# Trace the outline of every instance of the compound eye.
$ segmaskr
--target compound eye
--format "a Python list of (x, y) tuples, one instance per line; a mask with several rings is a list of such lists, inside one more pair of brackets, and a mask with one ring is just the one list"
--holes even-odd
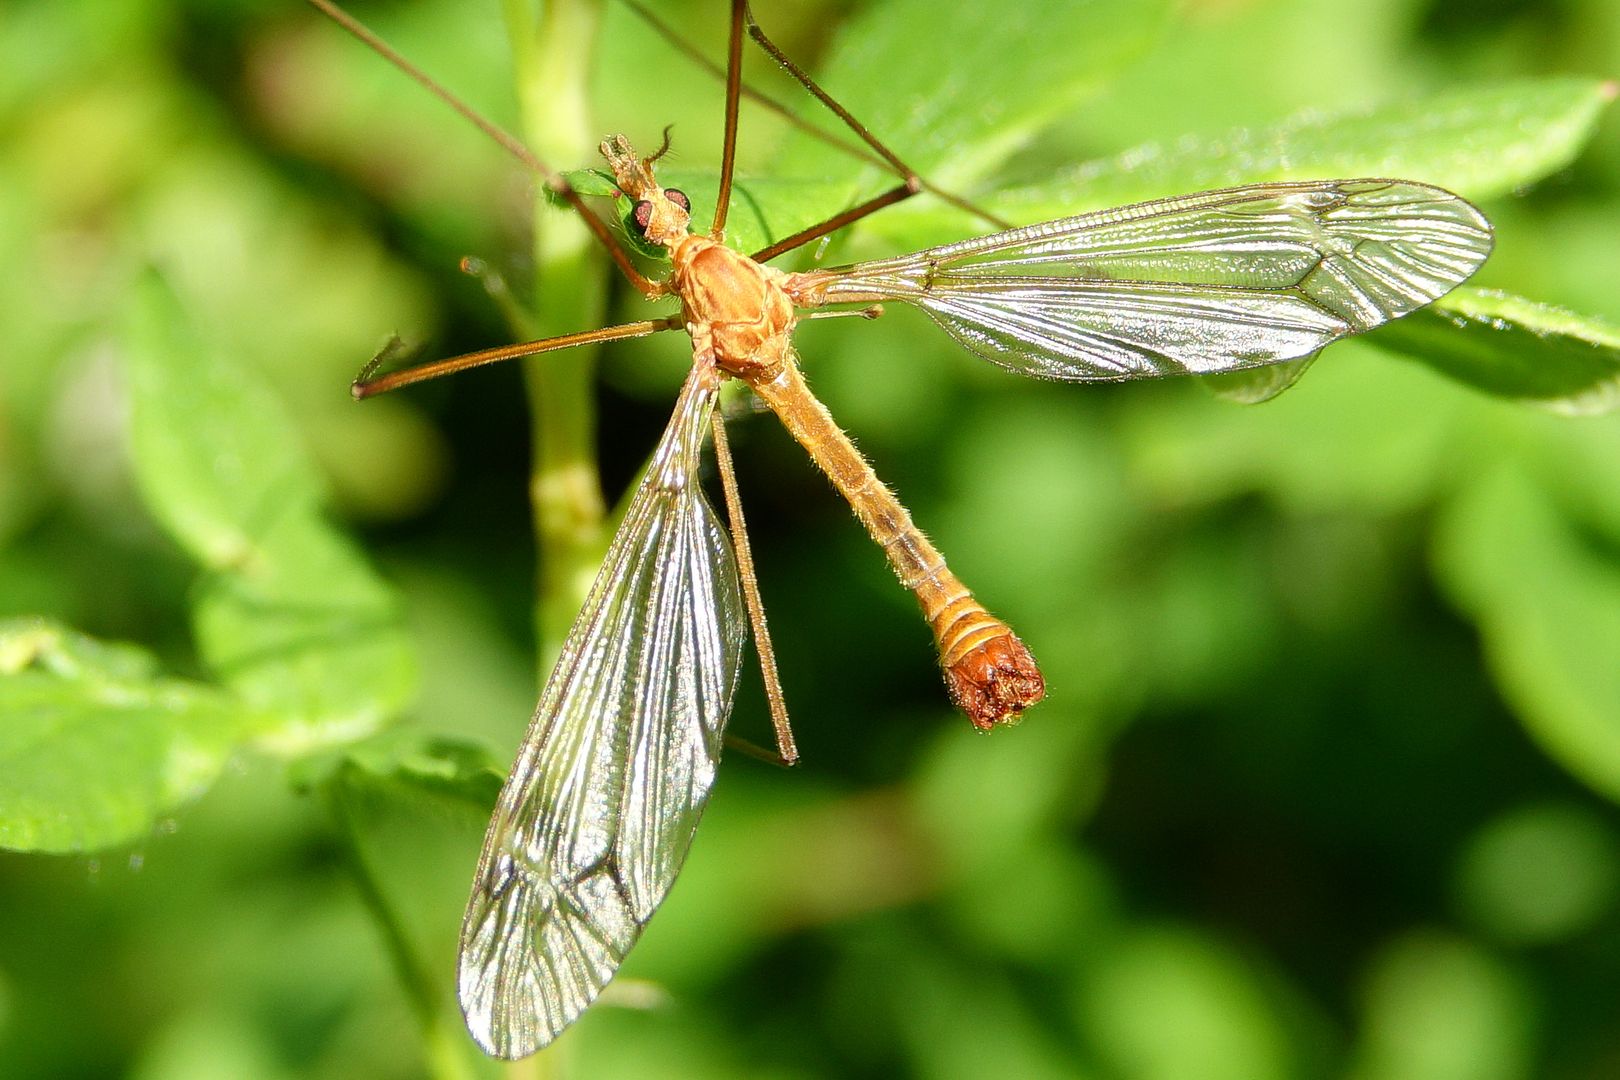
[(689, 198), (682, 190), (675, 188), (669, 188), (664, 191), (665, 197), (681, 209), (689, 214), (691, 210), (691, 206)]
[(647, 200), (639, 200), (634, 205), (631, 216), (631, 222), (638, 233), (644, 237), (652, 220), (653, 204)]

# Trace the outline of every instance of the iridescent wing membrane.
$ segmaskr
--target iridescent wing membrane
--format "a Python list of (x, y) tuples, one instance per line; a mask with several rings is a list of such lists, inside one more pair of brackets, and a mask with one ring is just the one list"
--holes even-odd
[(697, 466), (714, 399), (713, 372), (693, 372), (550, 678), (490, 825), (462, 930), (458, 982), (462, 1008), (473, 1037), (489, 1054), (520, 1058), (546, 1045), (589, 1005), (614, 972), (674, 882), (713, 784), (742, 654), (744, 614), (729, 536), (698, 488)]
[(1179, 373), (1210, 374), (1305, 357), (1339, 338), (1370, 329), (1435, 300), (1472, 275), (1492, 249), (1491, 226), (1473, 205), (1443, 189), (1406, 181), (1363, 179), (1261, 184), (1153, 201), (1021, 228), (911, 254), (807, 275), (827, 303), (897, 300), (918, 305), (965, 347), (991, 362), (1037, 377), (1082, 381), (1111, 381)]
[[(545, 1046), (587, 1007), (606, 984), (673, 883), (714, 780), (743, 645), (744, 614), (729, 536), (701, 494), (695, 474), (714, 399), (714, 371), (695, 368), (544, 692), (489, 829), (462, 932), (458, 990), (469, 1029), (486, 1052), (515, 1059)], [(1422, 306), (1467, 278), (1491, 250), (1490, 226), (1474, 207), (1444, 190), (1400, 180), (1344, 180), (1257, 185), (1164, 200), (1046, 223), (904, 256), (804, 275), (808, 304), (900, 300), (919, 305), (969, 350), (1027, 375), (1070, 380), (1116, 380), (1180, 372), (1212, 373), (1297, 358)]]

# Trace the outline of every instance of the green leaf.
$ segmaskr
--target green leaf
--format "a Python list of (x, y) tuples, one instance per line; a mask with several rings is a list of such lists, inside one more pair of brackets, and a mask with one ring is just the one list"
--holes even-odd
[[(956, 4), (946, 13), (930, 0), (901, 0), (866, 6), (840, 28), (836, 44), (815, 74), (818, 82), (913, 169), (947, 190), (960, 191), (991, 172), (1053, 121), (1092, 96), (1152, 44), (1165, 25), (1169, 5), (1161, 0), (1050, 0), (1016, 5)], [(789, 139), (776, 163), (779, 175), (799, 177), (865, 177), (841, 186), (839, 197), (807, 211), (795, 229), (852, 205), (861, 191), (868, 195), (894, 183), (893, 174), (873, 166), (852, 169), (852, 158), (802, 133)], [(949, 18), (951, 52), (926, 47), (931, 24)], [(805, 111), (820, 127), (845, 134), (836, 120)]]
[[(1369, 110), (1305, 116), (1272, 127), (1237, 130), (1212, 140), (1190, 139), (1138, 147), (1110, 159), (1086, 164), (1048, 183), (1011, 190), (985, 200), (993, 211), (1018, 222), (1034, 222), (1163, 196), (1262, 181), (1345, 176), (1409, 177), (1446, 186), (1476, 199), (1502, 194), (1567, 165), (1590, 137), (1602, 110), (1615, 96), (1615, 84), (1591, 79), (1559, 78), (1497, 84)], [(1453, 293), (1453, 301), (1380, 330), (1376, 339), (1493, 393), (1536, 400), (1567, 412), (1605, 411), (1613, 394), (1614, 330), (1593, 320), (1503, 296), (1492, 302), (1478, 289)], [(896, 243), (911, 245), (971, 227), (954, 208), (904, 203), (869, 227)], [(1267, 400), (1294, 385), (1306, 364), (1204, 380), (1218, 395), (1249, 403)]]
[(211, 669), (222, 681), (259, 708), (281, 711), (285, 722), (277, 740), (283, 752), (297, 752), (304, 746), (346, 741), (370, 733), (404, 706), (414, 685), (414, 664), (393, 595), (368, 567), (355, 545), (317, 519), (286, 515), (273, 520), (253, 536), (253, 554), (232, 566), (204, 577), (195, 593), (193, 614), (198, 644)]
[(136, 296), (128, 371), (133, 408), (132, 447), (137, 476), (149, 510), (186, 551), (206, 566), (229, 567), (252, 558), (254, 532), (273, 516), (312, 514), (322, 494), (319, 478), (303, 454), (281, 408), (268, 390), (240, 369), (232, 371), (210, 358), (185, 322), (177, 297), (154, 275), (145, 279)]
[(436, 1067), (429, 1070), (433, 1076), (460, 1078), (474, 1075), (460, 1014), (447, 988), (456, 964), (458, 917), (466, 901), (466, 876), (442, 872), (446, 866), (468, 864), (484, 815), (447, 815), (414, 799), (400, 799), (394, 789), (373, 787), (363, 770), (346, 757), (320, 786), (319, 793), (343, 843), (344, 861), (359, 899), (369, 915), (421, 1030), (420, 1037)]
[(1048, 181), (1007, 191), (987, 200), (993, 210), (1018, 222), (1035, 222), (1158, 197), (1263, 181), (1365, 176), (1407, 178), (1442, 185), (1475, 200), (1503, 195), (1567, 166), (1591, 136), (1602, 110), (1615, 97), (1615, 83), (1574, 77), (1500, 82), (1407, 102), (1324, 115), (1314, 112), (1268, 127), (1236, 129), (1214, 138), (1187, 138), (1135, 147), (1111, 158), (1087, 163)]
[(1620, 799), (1620, 578), (1620, 567), (1609, 553), (1576, 530), (1525, 471), (1506, 465), (1478, 479), (1448, 512), (1437, 540), (1435, 556), (1440, 576), (1457, 605), (1471, 615), (1478, 626), (1496, 679), (1533, 739), (1567, 770), (1610, 798)]
[(260, 721), (228, 695), (194, 682), (154, 677), (155, 664), (149, 655), (131, 646), (101, 643), (41, 620), (16, 620), (0, 625), (0, 776), (0, 848), (63, 853), (94, 850), (138, 839), (214, 781), (230, 754), (255, 731)]
[[(461, 1030), (460, 1017), (445, 989), (444, 973), (454, 970), (458, 919), (467, 899), (467, 874), (441, 872), (448, 865), (469, 867), (504, 776), (492, 767), (487, 750), (478, 745), (412, 731), (392, 731), (341, 750), (325, 762), (303, 763), (296, 778), (316, 789), (347, 842), (349, 865), (362, 899), (378, 925), (430, 1041)], [(462, 1075), (460, 1068), (443, 1075)]]
[(88, 679), (138, 681), (153, 678), (159, 669), (154, 657), (137, 646), (121, 643), (107, 643), (67, 631), (52, 621), (35, 618), (17, 618), (0, 621), (0, 675), (11, 675), (34, 667), (65, 679), (77, 680)]
[(153, 274), (136, 291), (129, 355), (133, 449), (137, 480), (154, 515), (206, 571), (193, 611), (199, 652), (213, 671), (252, 705), (282, 718), (274, 739), (286, 750), (364, 735), (396, 713), (409, 696), (415, 670), (395, 597), (348, 539), (331, 527), (319, 512), (321, 483), (300, 447), (297, 428), (269, 392), (200, 341), (170, 289)]
[(1620, 329), (1600, 320), (1498, 291), (1463, 286), (1425, 309), (1381, 329), (1373, 340), (1456, 379), (1497, 396), (1524, 400), (1570, 416), (1605, 413), (1620, 405)]
[[(590, 196), (614, 197), (619, 193), (612, 176), (601, 168), (583, 169), (567, 170), (563, 174), (569, 185), (580, 195)], [(542, 194), (550, 205), (560, 208), (567, 206), (567, 202), (548, 188), (542, 188)]]
[[(1420, 513), (1456, 483), (1458, 427), (1478, 398), (1460, 393), (1415, 365), (1399, 363), (1355, 338), (1335, 346), (1296, 387), (1270, 407), (1251, 410), (1214, 408), (1195, 395), (1134, 393), (1121, 402), (1120, 437), (1131, 459), (1131, 475), (1150, 503), (1207, 505), (1257, 492), (1292, 514), (1392, 515)], [(1536, 413), (1530, 418), (1552, 422)]]
[(294, 780), (301, 786), (341, 785), (389, 794), (418, 802), (427, 801), (470, 811), (481, 822), (489, 816), (506, 776), (504, 769), (497, 765), (487, 746), (477, 742), (397, 728), (350, 745), (324, 757), (313, 758), (295, 768)]
[(1298, 359), (1247, 369), (1240, 369), (1220, 374), (1200, 377), (1198, 382), (1216, 396), (1240, 404), (1257, 404), (1273, 399), (1294, 385), (1320, 353), (1315, 353)]

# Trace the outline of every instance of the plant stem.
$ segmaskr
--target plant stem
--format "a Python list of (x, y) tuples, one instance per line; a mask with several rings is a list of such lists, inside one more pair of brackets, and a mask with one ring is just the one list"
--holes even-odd
[[(548, 670), (589, 585), (601, 555), (604, 508), (596, 459), (594, 386), (597, 348), (580, 347), (526, 362), (525, 375), (531, 414), (531, 504), (539, 561), (536, 625), (542, 671)], [(537, 13), (531, 0), (505, 0), (506, 19), (514, 50), (518, 94), (527, 141), (554, 168), (578, 167), (590, 159), (596, 140), (588, 106), (588, 74), (601, 12), (601, 0), (547, 0)], [(606, 307), (607, 269), (587, 228), (570, 212), (553, 208), (538, 191), (534, 219), (535, 294), (533, 305), (536, 333), (545, 336), (601, 326)]]
[(324, 790), (330, 814), (338, 827), (347, 852), (347, 863), (361, 898), (382, 933), (396, 972), (417, 1019), (423, 1042), (429, 1075), (437, 1080), (471, 1080), (459, 1028), (446, 1025), (444, 1012), (438, 1007), (439, 989), (436, 974), (414, 947), (404, 925), (367, 862), (355, 818), (347, 800), (347, 791), (341, 774)]

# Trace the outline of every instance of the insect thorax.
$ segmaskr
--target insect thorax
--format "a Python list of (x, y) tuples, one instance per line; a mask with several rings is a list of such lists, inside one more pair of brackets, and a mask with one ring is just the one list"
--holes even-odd
[(771, 377), (791, 358), (790, 333), (795, 320), (793, 304), (781, 285), (782, 274), (706, 237), (688, 236), (677, 242), (670, 251), (673, 267), (672, 284), (682, 303), (696, 349), (712, 348), (718, 367), (745, 380)]

